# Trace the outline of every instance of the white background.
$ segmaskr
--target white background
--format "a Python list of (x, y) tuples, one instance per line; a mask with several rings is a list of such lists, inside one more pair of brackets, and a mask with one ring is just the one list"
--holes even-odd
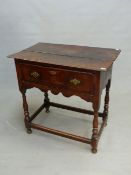
[[(0, 175), (8, 175), (19, 173), (19, 175), (27, 174), (34, 175), (38, 174), (57, 175), (75, 175), (79, 174), (84, 175), (118, 175), (127, 175), (131, 174), (131, 113), (131, 82), (130, 78), (131, 74), (131, 0), (103, 0), (99, 1), (95, 0), (38, 0), (0, 0)], [(101, 47), (118, 48), (122, 50), (118, 59), (114, 64), (110, 103), (110, 109), (108, 125), (105, 129), (99, 144), (98, 153), (94, 155), (89, 151), (91, 146), (37, 131), (33, 131), (32, 135), (26, 134), (23, 121), (23, 115), (21, 95), (18, 90), (16, 74), (13, 59), (6, 58), (7, 55), (19, 51), (38, 42), (44, 42), (83, 45)], [(50, 126), (86, 136), (91, 127), (91, 117), (81, 114), (54, 108), (51, 108), (51, 114), (41, 113), (38, 122), (44, 123)], [(92, 106), (77, 97), (72, 97), (67, 99), (61, 95), (55, 96), (50, 94), (51, 99), (54, 101), (86, 108)], [(32, 113), (43, 100), (43, 94), (38, 90), (33, 89), (28, 94), (28, 100), (31, 106), (30, 110)]]

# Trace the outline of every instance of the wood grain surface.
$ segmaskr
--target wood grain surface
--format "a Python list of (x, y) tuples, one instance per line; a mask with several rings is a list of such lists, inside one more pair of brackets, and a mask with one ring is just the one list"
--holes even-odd
[(121, 50), (117, 49), (102, 48), (94, 47), (82, 46), (70, 45), (56, 44), (42, 43), (38, 43), (33, 46), (23, 50), (19, 52), (8, 56), (10, 58), (16, 58), (18, 59), (32, 61), (37, 62), (64, 66), (68, 67), (72, 67), (84, 69), (102, 71), (106, 71), (113, 63), (118, 56)]

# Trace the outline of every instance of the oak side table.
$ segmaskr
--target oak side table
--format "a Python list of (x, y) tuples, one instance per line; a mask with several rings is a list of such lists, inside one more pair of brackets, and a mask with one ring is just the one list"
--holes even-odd
[[(109, 93), (111, 82), (112, 67), (114, 61), (118, 56), (121, 50), (117, 49), (113, 49), (92, 47), (82, 46), (69, 45), (57, 44), (41, 43), (37, 43), (31, 47), (14, 54), (7, 57), (14, 58), (16, 67), (17, 75), (18, 79), (19, 89), (22, 94), (24, 114), (25, 118), (24, 119), (25, 125), (27, 129), (27, 134), (32, 132), (31, 128), (37, 129), (43, 131), (60, 136), (75, 140), (81, 142), (89, 144), (92, 146), (92, 152), (95, 153), (97, 152), (97, 147), (99, 139), (103, 130), (104, 126), (106, 126), (108, 115)], [(86, 114), (93, 115), (92, 138), (87, 138), (61, 131), (36, 124), (32, 122), (35, 117), (45, 108), (46, 112), (49, 112), (49, 107), (52, 106)], [(61, 92), (65, 97), (69, 97), (73, 95), (79, 96), (86, 101), (92, 103), (93, 111), (88, 110), (69, 106), (52, 102), (50, 102), (48, 95), (49, 90), (56, 95)], [(34, 114), (30, 116), (28, 110), (28, 106), (26, 98), (26, 90), (34, 87), (39, 88), (44, 94), (44, 102), (37, 110)], [(106, 91), (103, 113), (99, 112), (100, 103), (102, 91), (105, 87)], [(98, 131), (98, 118), (102, 116), (102, 123), (100, 128)]]

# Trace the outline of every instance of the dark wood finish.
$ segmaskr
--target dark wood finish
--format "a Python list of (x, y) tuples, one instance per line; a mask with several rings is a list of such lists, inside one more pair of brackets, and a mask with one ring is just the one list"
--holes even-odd
[(35, 111), (34, 115), (33, 113), (29, 119), (29, 123), (30, 122), (37, 117), (38, 114), (45, 108), (45, 104), (43, 104)]
[[(96, 153), (99, 140), (104, 127), (107, 122), (108, 111), (109, 101), (109, 92), (111, 81), (113, 60), (114, 61), (120, 53), (120, 49), (112, 49), (91, 47), (83, 46), (65, 45), (44, 43), (39, 43), (31, 47), (15, 54), (8, 56), (15, 58), (15, 62), (18, 80), (19, 88), (22, 94), (23, 100), (23, 104), (25, 119), (25, 124), (28, 133), (31, 133), (31, 128), (37, 129), (43, 131), (64, 137), (71, 139), (89, 144), (92, 146), (92, 152)], [(50, 106), (56, 107), (83, 113), (93, 115), (92, 137), (90, 139), (68, 133), (32, 123), (32, 120), (45, 108), (48, 113)], [(92, 103), (93, 111), (64, 105), (52, 102), (50, 102), (48, 95), (49, 90), (55, 95), (61, 92), (65, 97), (69, 97), (73, 95), (79, 96), (86, 101)], [(34, 87), (39, 88), (44, 94), (44, 102), (30, 118), (28, 110), (28, 105), (26, 99), (26, 90)], [(106, 92), (105, 99), (104, 109), (103, 113), (99, 112), (100, 103), (101, 99), (101, 94), (104, 88), (106, 88)], [(98, 120), (101, 116), (103, 120), (100, 130), (98, 130)]]
[[(92, 115), (94, 115), (94, 111), (84, 109), (73, 107), (72, 107), (65, 105), (52, 102), (50, 102), (50, 106), (51, 106), (64, 109), (73, 111), (82, 113)], [(100, 113), (99, 111), (99, 117), (103, 117), (103, 113)]]
[(109, 78), (107, 85), (106, 86), (106, 90), (105, 101), (103, 115), (103, 120), (105, 120), (105, 125), (107, 125), (108, 112), (109, 104), (109, 93), (111, 82), (111, 81)]
[(98, 139), (98, 114), (99, 106), (97, 105), (99, 105), (96, 101), (95, 99), (93, 105), (94, 114), (93, 123), (92, 138), (92, 143), (91, 141), (92, 147), (92, 152), (95, 153), (97, 152), (97, 145), (98, 141), (97, 143)]
[[(93, 94), (95, 85), (95, 73), (85, 73), (83, 72), (81, 73), (77, 71), (72, 71), (60, 69), (45, 67), (41, 66), (37, 66), (25, 64), (21, 64), (20, 67), (22, 75), (22, 80), (25, 81), (34, 83), (39, 84), (41, 85), (45, 83), (47, 87), (48, 86), (57, 86), (58, 89), (58, 87), (61, 89), (67, 89), (70, 91), (84, 92), (88, 93)], [(33, 76), (34, 74), (34, 78)]]
[[(59, 44), (42, 43), (38, 43), (31, 47), (15, 54), (8, 56), (9, 57), (16, 58), (21, 60), (25, 60), (42, 63), (45, 63), (53, 65), (53, 67), (56, 65), (64, 66), (73, 68), (77, 68), (102, 71), (106, 71), (112, 64), (115, 59), (116, 59), (120, 52), (120, 50), (118, 49), (101, 48), (95, 47), (80, 46)], [(101, 69), (101, 68), (105, 68), (106, 69)]]
[(31, 123), (31, 127), (35, 129), (36, 129), (47, 132), (53, 134), (67, 138), (81, 142), (89, 144), (91, 144), (91, 140), (87, 138), (79, 136), (65, 132), (60, 131), (50, 128), (42, 126), (37, 124)]
[(22, 90), (21, 93), (22, 93), (23, 103), (24, 114), (25, 118), (24, 119), (25, 125), (27, 129), (27, 133), (32, 133), (31, 126), (29, 121), (30, 119), (29, 115), (28, 106), (26, 98), (26, 90)]
[(50, 101), (48, 97), (48, 93), (46, 91), (44, 95), (45, 96), (44, 103), (45, 109), (46, 107), (46, 112), (49, 113)]

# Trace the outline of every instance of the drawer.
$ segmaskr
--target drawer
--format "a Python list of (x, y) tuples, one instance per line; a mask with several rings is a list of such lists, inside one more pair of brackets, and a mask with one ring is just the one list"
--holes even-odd
[(95, 86), (94, 82), (95, 77), (93, 73), (73, 71), (71, 70), (60, 69), (48, 67), (31, 65), (27, 64), (21, 64), (21, 68), (22, 78), (23, 81), (27, 81), (31, 83), (49, 86), (54, 88), (55, 86), (58, 87), (65, 88), (69, 91), (85, 92), (92, 93), (94, 92), (94, 88)]

